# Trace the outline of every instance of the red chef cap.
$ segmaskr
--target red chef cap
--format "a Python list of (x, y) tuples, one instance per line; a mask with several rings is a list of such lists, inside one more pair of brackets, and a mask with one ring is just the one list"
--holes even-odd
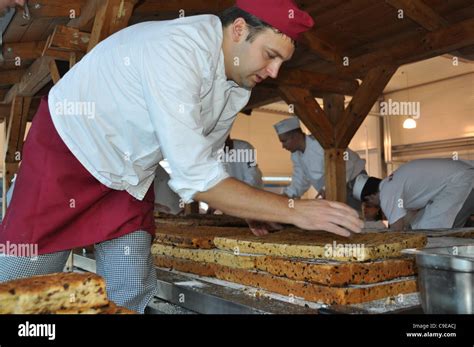
[(236, 0), (235, 6), (257, 17), (280, 31), (295, 40), (298, 40), (300, 34), (310, 30), (314, 24), (312, 17), (306, 12), (299, 9), (293, 0)]

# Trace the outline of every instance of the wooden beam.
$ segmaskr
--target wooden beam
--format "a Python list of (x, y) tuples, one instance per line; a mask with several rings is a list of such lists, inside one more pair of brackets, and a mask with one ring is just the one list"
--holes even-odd
[(135, 14), (139, 16), (150, 15), (166, 12), (172, 12), (178, 15), (180, 10), (185, 10), (184, 14), (198, 12), (215, 13), (223, 11), (225, 9), (233, 6), (235, 2), (234, 0), (204, 0), (200, 1), (192, 0), (176, 0), (172, 1), (166, 0), (157, 0), (153, 1), (146, 1), (140, 4), (136, 7)]
[(346, 174), (346, 162), (344, 159), (344, 154), (346, 149), (340, 148), (330, 148), (325, 150), (325, 198), (328, 200), (346, 203), (347, 201)]
[(91, 34), (84, 32), (79, 31), (78, 29), (66, 26), (61, 25), (57, 25), (54, 30), (49, 40), (46, 48), (50, 49), (66, 51), (70, 52), (71, 51), (86, 52), (89, 44)]
[(296, 86), (307, 89), (310, 89), (313, 93), (317, 91), (327, 93), (333, 93), (345, 95), (354, 95), (359, 85), (357, 81), (338, 78), (327, 74), (305, 70), (295, 69), (284, 69), (279, 74), (278, 78), (275, 80), (269, 80), (267, 83), (275, 85), (285, 85)]
[(334, 128), (327, 116), (313, 96), (308, 90), (302, 88), (289, 86), (281, 86), (279, 89), (282, 97), (288, 105), (294, 105), (295, 114), (302, 120), (305, 125), (320, 143), (323, 148), (329, 148), (334, 147), (335, 143), (334, 134)]
[[(391, 6), (398, 10), (403, 10), (404, 15), (425, 29), (429, 31), (434, 31), (443, 28), (449, 27), (450, 23), (424, 2), (421, 0), (384, 0)], [(460, 51), (455, 51), (454, 53), (459, 56), (463, 55)]]
[(3, 56), (6, 61), (11, 61), (17, 59), (18, 56), (22, 61), (27, 60), (32, 60), (36, 59), (41, 56), (42, 50), (46, 41), (35, 41), (32, 42), (7, 43), (3, 44)]
[(474, 19), (470, 19), (454, 24), (447, 28), (440, 29), (429, 33), (412, 32), (405, 34), (397, 35), (396, 39), (391, 38), (381, 41), (368, 44), (353, 51), (352, 56), (349, 56), (349, 66), (337, 65), (322, 61), (309, 64), (308, 68), (312, 70), (338, 76), (342, 78), (363, 78), (372, 67), (380, 65), (401, 65), (415, 62), (452, 52), (458, 50), (465, 56), (470, 47), (474, 47)]
[(5, 150), (3, 170), (3, 203), (2, 210), (4, 216), (6, 209), (6, 194), (10, 186), (10, 183), (15, 173), (17, 172), (22, 152), (27, 120), (31, 102), (31, 97), (22, 97), (16, 96), (12, 103), (11, 111), (7, 127), (7, 131), (5, 145)]
[[(31, 105), (29, 109), (27, 121), (31, 122), (39, 106), (41, 99), (40, 97), (33, 97), (31, 103)], [(0, 104), (0, 122), (2, 122), (9, 119), (11, 111), (11, 104)]]
[(395, 66), (379, 66), (370, 70), (363, 82), (349, 104), (344, 113), (336, 128), (336, 144), (338, 148), (346, 148), (349, 144), (352, 138), (360, 126), (378, 98), (382, 94), (384, 89), (398, 68)]
[(6, 162), (13, 163), (21, 161), (21, 154), (28, 116), (32, 98), (30, 97), (26, 97), (16, 96), (12, 103), (10, 116), (8, 122), (5, 153), (5, 157), (4, 159)]
[(26, 71), (23, 69), (17, 69), (19, 70), (14, 70), (0, 71), (0, 85), (9, 85), (14, 84), (20, 81), (22, 74)]
[(464, 47), (474, 45), (474, 18), (449, 26), (429, 33), (418, 35), (413, 38), (388, 47), (383, 48), (378, 51), (369, 53), (350, 60), (349, 67), (342, 66), (338, 67), (339, 71), (348, 75), (353, 73), (369, 71), (372, 67), (387, 64), (402, 65), (426, 59), (451, 52)]
[(49, 67), (49, 62), (53, 59), (45, 56), (39, 58), (30, 66), (22, 77), (19, 83), (15, 84), (12, 88), (7, 94), (5, 98), (4, 103), (11, 103), (16, 95), (23, 96), (32, 96), (51, 80), (51, 77)]
[(421, 0), (385, 0), (386, 3), (398, 10), (402, 10), (405, 16), (429, 31), (434, 31), (439, 29), (444, 28), (449, 26), (449, 22), (437, 13), (429, 6)]
[(36, 19), (46, 17), (70, 17), (72, 13), (76, 16), (80, 16), (81, 12), (81, 8), (84, 3), (84, 0), (70, 0), (66, 1), (62, 0), (35, 0), (34, 2), (30, 1), (29, 6), (30, 13), (32, 18)]
[(61, 77), (56, 63), (55, 60), (51, 60), (49, 63), (49, 68), (51, 76), (51, 78), (54, 84), (55, 84), (59, 81)]
[(76, 64), (77, 60), (77, 54), (74, 52), (70, 52), (69, 61), (69, 69), (70, 69)]
[[(99, 41), (126, 26), (128, 22), (135, 4), (137, 0), (104, 0), (95, 18), (93, 31), (87, 49), (92, 49)], [(13, 99), (17, 94), (23, 96), (31, 96), (46, 85), (51, 79), (50, 66), (50, 62), (53, 58), (50, 56), (44, 55), (36, 60), (30, 67), (22, 78), (20, 82), (14, 85), (7, 94), (3, 102), (6, 103), (11, 103)], [(73, 6), (57, 0), (47, 1), (48, 6), (64, 9), (64, 5), (70, 10)], [(61, 57), (61, 60), (69, 61), (70, 56), (67, 51), (67, 56)], [(81, 23), (76, 21), (68, 25), (73, 28)], [(94, 6), (91, 5), (88, 10), (90, 15), (90, 9)], [(94, 42), (91, 41), (93, 36)]]
[(70, 20), (67, 25), (67, 26), (79, 29), (79, 30), (88, 32), (92, 31), (93, 24), (98, 8), (104, 4), (105, 0), (87, 0), (85, 4), (83, 5), (80, 16)]
[(308, 47), (311, 51), (323, 59), (327, 61), (337, 63), (342, 62), (342, 56), (338, 49), (334, 45), (320, 37), (318, 32), (318, 28), (312, 28), (311, 30), (302, 35), (302, 43)]
[(92, 31), (88, 45), (87, 51), (90, 51), (96, 44), (112, 34), (125, 27), (126, 27), (130, 18), (137, 0), (105, 0), (103, 4), (99, 8), (96, 14)]
[(345, 104), (344, 101), (345, 99), (343, 95), (333, 94), (328, 94), (323, 99), (323, 108), (326, 114), (333, 125), (336, 126), (342, 117), (344, 113)]
[(266, 87), (262, 85), (253, 89), (251, 96), (249, 101), (242, 111), (245, 111), (253, 109), (275, 102), (280, 101), (281, 97), (277, 88)]

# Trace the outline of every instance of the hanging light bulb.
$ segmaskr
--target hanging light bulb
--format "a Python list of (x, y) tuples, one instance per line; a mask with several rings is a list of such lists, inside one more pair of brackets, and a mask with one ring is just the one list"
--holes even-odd
[(416, 120), (415, 121), (412, 117), (408, 117), (404, 122), (403, 124), (403, 128), (406, 129), (412, 129), (416, 128), (417, 125)]

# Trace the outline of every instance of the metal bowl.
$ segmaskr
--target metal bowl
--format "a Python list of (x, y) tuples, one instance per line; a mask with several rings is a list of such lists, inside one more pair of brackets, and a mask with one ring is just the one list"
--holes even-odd
[(420, 250), (409, 249), (402, 252), (408, 254), (415, 254), (418, 270), (418, 282), (422, 306), (424, 312), (430, 314), (474, 314), (474, 244), (472, 245), (464, 245), (444, 247), (431, 248)]

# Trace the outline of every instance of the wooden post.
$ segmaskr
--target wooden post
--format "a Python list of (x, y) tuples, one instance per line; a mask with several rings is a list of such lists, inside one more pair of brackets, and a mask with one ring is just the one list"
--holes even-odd
[(5, 215), (6, 209), (6, 194), (11, 185), (10, 183), (14, 175), (18, 169), (19, 163), (21, 160), (21, 155), (29, 110), (31, 103), (31, 97), (25, 97), (15, 96), (13, 101), (10, 115), (8, 123), (5, 145), (5, 151), (3, 171), (3, 177), (2, 214)]
[(345, 149), (335, 148), (331, 148), (329, 149), (325, 149), (325, 175), (326, 195), (326, 199), (329, 200), (343, 202), (345, 203), (347, 201), (346, 190), (346, 162), (344, 158)]
[[(344, 154), (347, 148), (339, 148), (336, 146), (333, 147), (325, 149), (325, 184), (326, 190), (325, 199), (347, 203), (346, 174), (346, 162)], [(328, 118), (333, 125), (335, 132), (344, 112), (344, 95), (330, 94), (323, 98), (324, 106), (323, 104), (324, 110)]]

